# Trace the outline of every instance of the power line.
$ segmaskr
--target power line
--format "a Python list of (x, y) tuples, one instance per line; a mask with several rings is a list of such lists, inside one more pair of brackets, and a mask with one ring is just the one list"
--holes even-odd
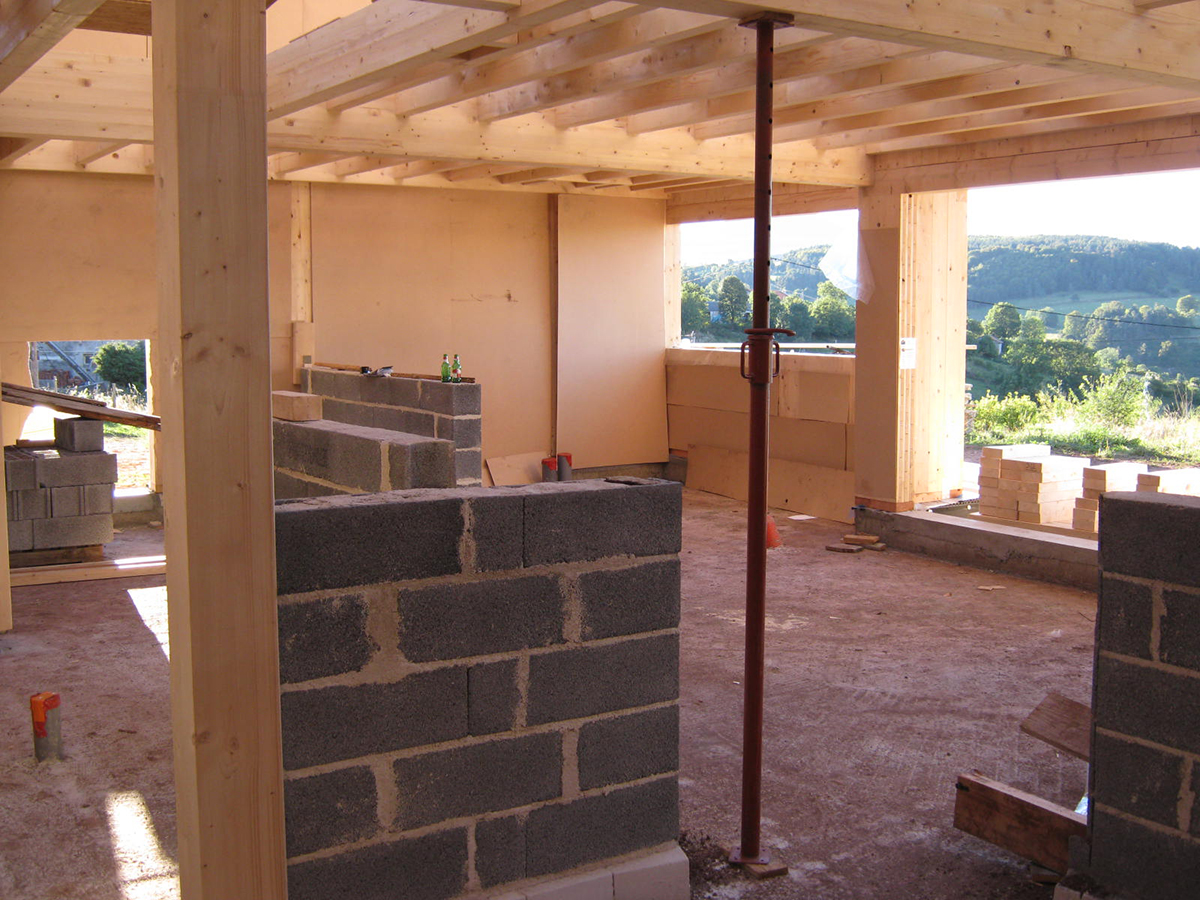
[[(1115, 324), (1128, 325), (1134, 325), (1146, 327), (1158, 327), (1200, 331), (1200, 326), (1176, 324), (1133, 321), (1126, 319), (1118, 319), (1074, 312), (1068, 313), (1051, 312), (1046, 314), (1059, 315), (1064, 317), (1071, 316), (1092, 321), (1111, 322)], [(1005, 303), (1015, 309), (1038, 313), (1045, 313), (1045, 310), (1020, 306), (1004, 301), (991, 302), (968, 299), (968, 302), (993, 308), (1001, 303)]]

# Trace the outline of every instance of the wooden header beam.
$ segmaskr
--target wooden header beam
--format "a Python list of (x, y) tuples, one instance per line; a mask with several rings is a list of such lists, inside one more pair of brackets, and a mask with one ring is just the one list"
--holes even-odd
[(96, 9), (103, 0), (59, 0), (55, 3), (36, 0), (13, 0), (0, 8), (0, 90), (6, 89), (39, 60)]

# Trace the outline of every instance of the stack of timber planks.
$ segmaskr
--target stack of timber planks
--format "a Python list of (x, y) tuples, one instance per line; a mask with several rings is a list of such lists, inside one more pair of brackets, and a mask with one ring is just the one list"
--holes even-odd
[(1163, 470), (1155, 472), (1144, 472), (1137, 476), (1136, 491), (1169, 493), (1196, 496), (1200, 496), (1200, 469), (1194, 468)]
[(1137, 489), (1139, 476), (1147, 472), (1147, 464), (1130, 462), (1119, 462), (1087, 467), (1083, 470), (1083, 495), (1075, 501), (1075, 507), (1072, 514), (1072, 527), (1077, 530), (1095, 535), (1098, 531), (1099, 502), (1101, 494), (1110, 491), (1132, 491)]
[(985, 447), (982, 454), (980, 477), (980, 512), (983, 516), (1031, 524), (1041, 524), (1070, 521), (1074, 505), (1083, 488), (1083, 470), (1087, 465), (1086, 459), (1051, 455), (1049, 444), (1021, 445)]

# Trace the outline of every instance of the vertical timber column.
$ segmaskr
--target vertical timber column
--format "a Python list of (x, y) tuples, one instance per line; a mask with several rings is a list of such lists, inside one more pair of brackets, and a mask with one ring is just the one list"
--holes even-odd
[[(10, 569), (7, 556), (9, 544), (7, 514), (0, 518), (0, 546), (4, 551), (3, 564), (0, 568), (0, 633), (12, 630), (13, 624)], [(5, 465), (0, 458), (0, 495), (4, 495), (6, 491), (6, 478)], [(7, 444), (6, 437), (0, 424), (0, 448)], [(0, 360), (0, 380), (4, 380), (6, 367)]]
[(311, 184), (307, 182), (293, 182), (291, 186), (291, 208), (290, 217), (291, 233), (290, 256), (291, 292), (291, 328), (293, 371), (293, 383), (299, 386), (301, 378), (300, 372), (306, 362), (312, 363), (315, 352), (315, 331), (312, 296), (312, 237)]
[[(917, 502), (947, 497), (960, 487), (962, 455), (962, 413), (965, 370), (966, 268), (966, 193), (906, 194), (885, 182), (860, 191), (860, 282), (874, 285), (868, 300), (857, 307), (855, 479), (857, 503), (890, 511), (908, 511)], [(902, 340), (911, 350), (902, 355)]]
[(172, 703), (180, 875), (183, 900), (282, 900), (286, 896), (273, 517), (267, 259), (264, 5), (246, 0), (156, 0), (153, 19), (155, 132), (162, 399)]
[(682, 269), (681, 258), (681, 235), (680, 226), (676, 224), (665, 224), (664, 229), (664, 318), (666, 347), (679, 347), (682, 338), (681, 309)]

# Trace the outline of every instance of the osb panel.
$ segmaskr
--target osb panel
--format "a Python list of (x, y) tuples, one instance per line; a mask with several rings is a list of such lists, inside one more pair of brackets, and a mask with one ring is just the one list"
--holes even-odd
[[(847, 468), (847, 426), (841, 424), (770, 417), (770, 454), (772, 458), (783, 459), (836, 469)], [(670, 447), (677, 449), (687, 449), (689, 445), (699, 444), (744, 452), (748, 450), (749, 415), (745, 413), (671, 405), (667, 408), (670, 427)]]

